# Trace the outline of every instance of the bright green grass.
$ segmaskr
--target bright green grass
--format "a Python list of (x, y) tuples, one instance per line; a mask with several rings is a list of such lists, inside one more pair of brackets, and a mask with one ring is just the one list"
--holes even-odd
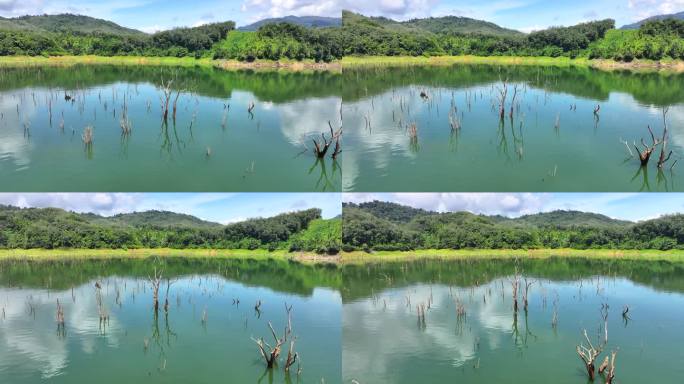
[(342, 263), (349, 264), (361, 264), (383, 262), (398, 262), (428, 259), (443, 260), (486, 259), (505, 259), (526, 258), (543, 259), (553, 257), (582, 258), (589, 259), (639, 260), (656, 261), (684, 262), (684, 250), (661, 251), (657, 250), (608, 250), (604, 249), (592, 250), (560, 249), (508, 250), (441, 250), (431, 249), (429, 250), (405, 251), (380, 251), (371, 253), (359, 252), (347, 252), (342, 254)]
[(205, 258), (242, 259), (264, 260), (269, 259), (296, 259), (306, 255), (298, 253), (290, 253), (284, 250), (278, 250), (270, 252), (266, 250), (218, 249), (177, 249), (161, 248), (159, 249), (58, 249), (53, 250), (43, 249), (32, 249), (24, 250), (20, 249), (0, 250), (0, 260), (34, 260), (38, 261), (47, 260), (106, 259), (117, 259), (124, 258), (139, 259), (152, 257)]
[(661, 61), (635, 60), (629, 63), (617, 62), (613, 60), (578, 58), (573, 59), (565, 57), (529, 57), (507, 56), (437, 56), (427, 57), (421, 56), (417, 57), (407, 56), (357, 56), (343, 57), (342, 62), (342, 67), (364, 67), (432, 65), (476, 64), (499, 65), (549, 66), (562, 67), (589, 67), (604, 70), (613, 70), (617, 69), (644, 72), (656, 71), (667, 72), (681, 72), (684, 68), (684, 61), (670, 59)]
[(114, 56), (110, 57), (87, 55), (83, 56), (53, 56), (49, 57), (37, 56), (0, 56), (0, 67), (60, 66), (69, 66), (85, 64), (116, 65), (138, 65), (161, 66), (190, 67), (195, 66), (214, 67), (224, 69), (279, 69), (298, 71), (316, 69), (335, 69), (340, 64), (334, 62), (325, 64), (317, 63), (313, 60), (298, 60), (282, 59), (278, 61), (264, 60), (259, 60), (252, 62), (243, 62), (235, 60), (215, 60), (208, 58), (197, 59), (190, 57), (154, 57), (132, 56)]

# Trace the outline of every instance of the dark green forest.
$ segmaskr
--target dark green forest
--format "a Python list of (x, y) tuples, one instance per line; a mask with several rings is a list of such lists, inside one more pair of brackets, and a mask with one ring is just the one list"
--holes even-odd
[(182, 249), (193, 248), (256, 249), (300, 251), (335, 254), (339, 251), (341, 234), (341, 219), (323, 220), (319, 208), (283, 214), (268, 218), (258, 218), (227, 225), (204, 221), (189, 215), (158, 211), (151, 211), (117, 215), (109, 217), (92, 214), (80, 214), (54, 208), (30, 208), (24, 209), (8, 206), (0, 206), (0, 249), (55, 249), (62, 248), (95, 249), (169, 248)]
[(60, 15), (28, 16), (12, 19), (0, 19), (0, 56), (20, 55), (39, 56), (82, 55), (117, 56), (162, 56), (244, 60), (267, 59), (275, 60), (285, 58), (300, 60), (311, 59), (318, 61), (330, 61), (341, 57), (338, 28), (308, 28), (289, 22), (263, 24), (257, 31), (236, 31), (234, 22), (230, 21), (203, 25), (191, 28), (177, 28), (150, 34), (125, 28), (108, 21), (83, 16), (66, 14)]
[(659, 60), (665, 58), (684, 59), (684, 21), (675, 19), (653, 20), (644, 23), (637, 30), (616, 30), (614, 20), (609, 19), (584, 23), (569, 27), (555, 27), (526, 34), (508, 30), (485, 22), (462, 18), (446, 17), (397, 22), (382, 18), (371, 18), (345, 11), (343, 15), (342, 35), (345, 55), (418, 56), (463, 55), (492, 56), (529, 56), (602, 58), (629, 61), (636, 59), (648, 59)]
[(279, 20), (255, 24), (253, 30), (235, 30), (235, 23), (230, 21), (205, 25), (193, 28), (180, 28), (149, 34), (119, 26), (111, 22), (78, 15), (55, 15), (27, 16), (11, 19), (0, 18), (0, 56), (18, 55), (43, 56), (74, 55), (125, 56), (159, 56), (231, 59), (244, 61), (289, 59), (296, 60), (312, 59), (318, 62), (328, 62), (347, 56), (433, 56), (456, 55), (499, 56), (534, 56), (612, 59), (622, 61), (638, 59), (684, 59), (684, 21), (676, 19), (655, 19), (644, 22), (636, 29), (615, 29), (615, 21), (610, 19), (589, 22), (567, 27), (555, 27), (527, 34), (504, 28), (489, 22), (454, 16), (410, 20), (400, 22), (380, 17), (368, 17), (343, 10), (341, 27), (334, 23), (324, 23), (319, 26)]
[(601, 214), (573, 211), (559, 211), (522, 216), (517, 218), (477, 215), (467, 212), (437, 213), (386, 202), (375, 201), (361, 204), (344, 203), (343, 208), (343, 249), (347, 251), (358, 250), (399, 250), (404, 251), (420, 249), (538, 249), (542, 248), (603, 249), (684, 249), (684, 215), (670, 215), (655, 219), (636, 223), (612, 219)]

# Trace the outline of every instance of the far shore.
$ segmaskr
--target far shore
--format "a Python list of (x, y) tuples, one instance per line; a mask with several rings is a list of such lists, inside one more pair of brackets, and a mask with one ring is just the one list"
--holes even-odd
[(503, 260), (524, 259), (570, 258), (600, 260), (651, 261), (684, 262), (684, 250), (671, 250), (667, 251), (653, 250), (629, 250), (595, 249), (582, 250), (574, 249), (518, 249), (512, 250), (498, 249), (486, 250), (482, 249), (446, 250), (428, 249), (430, 250), (400, 251), (377, 251), (369, 253), (361, 251), (347, 252), (342, 253), (341, 264), (368, 264), (388, 262), (405, 262), (425, 260), (438, 260), (442, 261), (455, 260), (482, 260), (499, 259)]
[(286, 260), (309, 264), (339, 264), (339, 255), (333, 256), (302, 252), (290, 252), (283, 250), (268, 251), (259, 249), (255, 250), (233, 249), (180, 249), (160, 248), (158, 249), (8, 249), (0, 250), (0, 260), (51, 261), (56, 261), (120, 259), (173, 258), (204, 259), (204, 258), (225, 259), (266, 260)]
[(435, 249), (408, 251), (378, 251), (368, 252), (360, 251), (346, 252), (336, 255), (328, 255), (309, 252), (289, 252), (285, 250), (270, 251), (261, 249), (254, 250), (234, 249), (180, 249), (160, 248), (158, 249), (8, 249), (0, 250), (0, 261), (10, 260), (21, 261), (57, 261), (125, 259), (168, 258), (246, 260), (277, 260), (290, 261), (306, 264), (360, 265), (391, 262), (408, 262), (426, 260), (444, 261), (455, 260), (493, 260), (568, 258), (598, 260), (644, 261), (684, 263), (684, 250), (674, 250), (662, 251), (658, 250), (568, 249), (483, 249), (440, 250)]
[(337, 72), (341, 71), (341, 63), (338, 61), (327, 63), (322, 62), (318, 63), (313, 60), (281, 60), (277, 61), (265, 60), (256, 60), (251, 62), (234, 60), (215, 60), (207, 58), (196, 59), (189, 57), (178, 58), (174, 57), (119, 56), (98, 56), (89, 55), (85, 56), (52, 56), (48, 57), (38, 56), (0, 56), (0, 67), (13, 67), (20, 68), (36, 66), (44, 66), (67, 67), (77, 65), (115, 65), (134, 66), (138, 65), (157, 66), (168, 66), (191, 67), (197, 66), (218, 68), (226, 70), (290, 71), (292, 72), (325, 71)]
[(371, 56), (347, 56), (340, 60), (327, 63), (310, 60), (293, 60), (285, 59), (276, 61), (266, 60), (245, 61), (231, 60), (215, 60), (206, 58), (197, 59), (189, 57), (178, 58), (174, 57), (116, 56), (89, 56), (0, 56), (0, 68), (20, 68), (45, 66), (66, 67), (77, 65), (116, 65), (129, 66), (144, 65), (149, 66), (208, 67), (229, 70), (278, 71), (289, 72), (313, 72), (326, 71), (339, 73), (345, 69), (382, 67), (424, 66), (476, 65), (537, 66), (592, 68), (605, 71), (619, 71), (673, 73), (684, 73), (684, 60), (634, 60), (630, 62), (621, 62), (605, 59), (596, 59), (557, 57), (488, 56)]
[(343, 68), (414, 66), (446, 66), (458, 64), (510, 65), (533, 66), (578, 67), (592, 68), (607, 71), (623, 70), (637, 72), (684, 73), (684, 60), (663, 60), (659, 61), (645, 60), (634, 60), (630, 62), (621, 62), (605, 59), (598, 59), (555, 57), (489, 56), (432, 56), (428, 57), (422, 56), (415, 57), (411, 56), (348, 56), (341, 60)]

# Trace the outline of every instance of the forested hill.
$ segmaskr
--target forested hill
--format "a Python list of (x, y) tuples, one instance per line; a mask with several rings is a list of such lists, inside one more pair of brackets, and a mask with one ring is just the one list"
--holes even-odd
[(512, 218), (480, 215), (464, 212), (434, 213), (391, 204), (374, 202), (362, 204), (345, 204), (343, 208), (343, 245), (346, 250), (362, 249), (369, 250), (459, 249), (573, 248), (578, 249), (600, 248), (621, 249), (663, 249), (684, 248), (684, 215), (676, 214), (637, 223), (613, 219), (596, 213), (572, 211), (556, 211)]
[(316, 28), (339, 27), (343, 23), (341, 18), (332, 17), (310, 16), (293, 16), (291, 15), (283, 17), (263, 19), (251, 24), (237, 28), (240, 31), (256, 31), (261, 27), (268, 24), (276, 24), (284, 22), (302, 26), (308, 28)]
[(326, 220), (322, 219), (320, 208), (282, 214), (267, 218), (257, 218), (226, 225), (205, 221), (189, 215), (160, 211), (152, 211), (123, 214), (107, 217), (90, 213), (81, 214), (54, 208), (19, 208), (0, 205), (0, 248), (21, 249), (88, 248), (156, 248), (163, 247), (184, 249), (190, 248), (265, 249), (271, 250), (282, 249), (293, 251), (301, 250), (323, 253), (335, 253), (339, 250), (341, 234), (341, 219)]
[(398, 29), (403, 28), (410, 30), (418, 30), (430, 32), (436, 34), (473, 34), (499, 36), (520, 36), (524, 34), (520, 31), (504, 28), (491, 22), (464, 17), (454, 16), (446, 16), (442, 17), (418, 18), (405, 21), (396, 21), (385, 18), (370, 18), (379, 24)]
[(176, 227), (197, 228), (214, 228), (221, 227), (221, 224), (202, 220), (196, 217), (189, 215), (166, 211), (153, 210), (149, 211), (119, 214), (109, 217), (105, 217), (93, 214), (86, 214), (84, 215), (90, 222), (107, 225), (160, 228), (172, 228)]
[(627, 30), (635, 30), (640, 28), (644, 24), (648, 22), (655, 21), (660, 21), (668, 19), (684, 20), (684, 11), (678, 13), (653, 16), (637, 22), (632, 24), (625, 25), (620, 29)]
[(428, 215), (437, 214), (436, 212), (432, 212), (417, 208), (401, 205), (396, 203), (379, 201), (375, 200), (376, 201), (366, 202), (358, 204), (350, 203), (343, 203), (343, 208), (357, 208), (367, 212), (379, 218), (394, 222), (402, 223), (406, 223), (410, 221), (415, 217), (421, 215)]
[(5, 30), (15, 30), (39, 32), (58, 32), (99, 33), (123, 35), (128, 36), (141, 36), (146, 34), (141, 31), (124, 27), (113, 22), (82, 15), (66, 14), (59, 14), (55, 15), (29, 15), (13, 18), (4, 18), (0, 17), (0, 29)]
[(647, 21), (636, 30), (615, 30), (615, 21), (611, 19), (592, 21), (570, 26), (554, 27), (525, 34), (502, 30), (483, 22), (476, 23), (453, 17), (413, 20), (405, 22), (397, 22), (386, 18), (370, 17), (344, 11), (342, 33), (343, 52), (345, 56), (456, 56), (465, 55), (488, 56), (531, 56), (606, 59), (629, 62), (635, 59), (684, 59), (684, 21), (672, 19)]

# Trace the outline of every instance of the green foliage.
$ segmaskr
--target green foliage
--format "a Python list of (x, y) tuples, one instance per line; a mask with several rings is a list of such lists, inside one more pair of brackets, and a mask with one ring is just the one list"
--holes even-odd
[(0, 249), (46, 249), (69, 248), (94, 249), (170, 248), (182, 249), (201, 248), (258, 249), (289, 249), (292, 242), (298, 241), (299, 250), (332, 252), (339, 244), (341, 225), (338, 220), (321, 220), (319, 208), (283, 214), (268, 218), (253, 219), (224, 226), (216, 223), (206, 222), (191, 216), (169, 212), (153, 211), (104, 217), (93, 214), (79, 214), (58, 209), (22, 209), (0, 205)]
[(417, 210), (411, 219), (391, 222), (386, 218), (399, 217), (406, 218), (405, 212), (413, 209), (397, 205), (374, 202), (359, 205), (345, 204), (343, 208), (344, 222), (342, 238), (345, 249), (354, 250), (468, 249), (522, 249), (545, 248), (602, 249), (684, 249), (684, 215), (673, 215), (638, 223), (616, 220), (598, 214), (573, 211), (560, 211), (528, 215), (513, 219), (499, 216), (484, 216), (463, 212), (441, 214)]
[(406, 56), (461, 55), (494, 56), (518, 56), (577, 57), (600, 58), (630, 61), (636, 58), (658, 60), (665, 58), (684, 59), (684, 21), (672, 19), (651, 21), (643, 24), (638, 31), (614, 29), (615, 23), (610, 19), (579, 24), (571, 27), (554, 27), (525, 35), (504, 29), (492, 24), (454, 17), (416, 19), (405, 22), (398, 22), (384, 18), (371, 18), (345, 11), (343, 15), (343, 26), (341, 30), (345, 55)]
[(609, 30), (605, 38), (591, 45), (588, 51), (589, 58), (606, 58), (629, 62), (635, 59), (643, 59), (660, 60), (664, 58), (679, 59), (684, 59), (684, 20), (669, 19), (660, 21), (651, 21), (643, 24), (639, 30)]
[(327, 28), (319, 29), (310, 29), (292, 23), (283, 22), (262, 25), (257, 32), (237, 31), (230, 32), (227, 38), (214, 47), (213, 57), (217, 59), (236, 59), (242, 61), (253, 61), (257, 59), (278, 60), (284, 58), (295, 60), (312, 59), (327, 62), (341, 58), (342, 51), (340, 45), (339, 36), (335, 33), (336, 29)]
[(143, 56), (166, 56), (181, 57), (188, 56), (201, 57), (209, 52), (214, 44), (225, 38), (230, 30), (235, 28), (234, 22), (215, 23), (192, 28), (179, 28), (148, 35), (141, 32), (137, 33), (126, 32), (115, 28), (69, 28), (70, 25), (77, 26), (76, 22), (67, 25), (64, 21), (65, 26), (46, 29), (20, 29), (2, 28), (4, 23), (0, 23), (0, 55), (28, 55), (32, 56), (45, 55), (79, 55), (124, 56), (134, 55)]
[(143, 32), (137, 30), (126, 28), (109, 21), (82, 15), (67, 14), (45, 15), (30, 15), (13, 18), (4, 18), (0, 17), (0, 30), (7, 30), (43, 32), (94, 33), (115, 34), (120, 35), (145, 36)]
[(318, 219), (311, 221), (307, 229), (296, 234), (290, 239), (289, 251), (300, 251), (305, 250), (314, 251), (321, 254), (329, 254), (333, 255), (339, 253), (341, 247), (342, 227), (342, 220), (339, 218), (328, 220)]

